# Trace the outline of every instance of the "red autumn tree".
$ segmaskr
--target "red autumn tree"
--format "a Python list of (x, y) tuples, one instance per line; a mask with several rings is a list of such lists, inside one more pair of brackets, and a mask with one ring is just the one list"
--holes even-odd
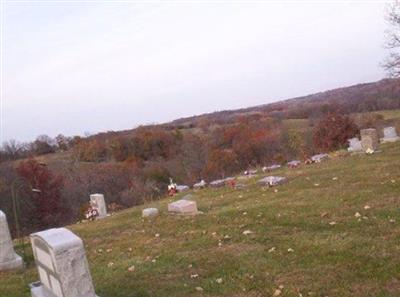
[(235, 172), (238, 168), (237, 156), (236, 153), (229, 149), (220, 150), (216, 149), (211, 151), (208, 157), (207, 163), (205, 169), (205, 173), (204, 175), (210, 178), (221, 177), (225, 177), (230, 174)]
[(339, 112), (334, 112), (332, 111), (325, 114), (315, 127), (313, 138), (315, 146), (323, 151), (327, 152), (330, 151), (345, 147), (348, 139), (353, 137), (357, 134), (358, 128), (351, 118), (345, 115), (340, 114)]
[(61, 195), (61, 191), (63, 184), (63, 179), (60, 175), (55, 175), (43, 164), (39, 163), (35, 159), (30, 159), (21, 162), (17, 168), (18, 175), (24, 179), (28, 186), (22, 188), (21, 199), (27, 199), (23, 205), (29, 205), (21, 215), (26, 220), (29, 218), (33, 228), (44, 228), (53, 227), (61, 224), (63, 220), (64, 214), (66, 209), (63, 205)]

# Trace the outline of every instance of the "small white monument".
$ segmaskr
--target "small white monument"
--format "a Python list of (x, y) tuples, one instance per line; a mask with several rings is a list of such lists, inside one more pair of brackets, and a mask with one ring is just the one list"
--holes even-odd
[(14, 252), (13, 244), (9, 230), (6, 216), (0, 209), (0, 271), (10, 270), (14, 269), (23, 268), (23, 262), (21, 257)]
[(148, 217), (154, 217), (159, 215), (159, 210), (156, 208), (146, 208), (142, 210), (142, 216), (143, 218)]
[(400, 138), (397, 134), (395, 127), (387, 127), (383, 129), (384, 136), (385, 137), (381, 138), (381, 142), (384, 143), (391, 142), (395, 142), (400, 140)]
[(349, 139), (348, 140), (349, 145), (348, 150), (350, 152), (359, 152), (363, 150), (362, 147), (360, 139), (356, 137)]
[(168, 204), (168, 211), (171, 212), (180, 214), (193, 215), (198, 213), (196, 201), (191, 201), (184, 199), (182, 199), (175, 202)]
[(104, 196), (103, 194), (91, 194), (90, 197), (90, 205), (92, 208), (97, 210), (99, 219), (107, 217), (107, 210), (105, 201)]
[(31, 234), (31, 241), (33, 253), (41, 281), (30, 285), (32, 297), (96, 297), (88, 264), (83, 243), (81, 239), (69, 230), (64, 228), (57, 228)]

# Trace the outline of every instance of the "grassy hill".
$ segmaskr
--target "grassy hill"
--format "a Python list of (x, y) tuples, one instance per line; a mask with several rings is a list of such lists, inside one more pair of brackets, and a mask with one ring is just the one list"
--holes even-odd
[[(351, 155), (336, 156), (321, 164), (305, 165), (293, 170), (283, 168), (272, 174), (287, 176), (290, 183), (273, 188), (263, 188), (255, 183), (262, 175), (243, 182), (247, 186), (242, 190), (224, 189), (207, 189), (192, 193), (202, 214), (192, 217), (168, 215), (166, 209), (169, 198), (120, 212), (105, 220), (69, 226), (71, 230), (83, 238), (97, 294), (102, 297), (165, 296), (272, 296), (281, 285), (281, 296), (400, 296), (400, 143), (382, 145), (382, 152), (370, 156), (362, 155)], [(0, 273), (0, 297), (20, 297), (29, 296), (28, 283), (38, 280), (36, 269), (31, 262), (25, 271)], [(150, 206), (160, 207), (161, 215), (153, 220), (141, 219), (141, 209)], [(244, 235), (245, 230), (250, 230), (252, 234)], [(134, 265), (135, 271), (127, 271)], [(32, 257), (28, 250), (28, 260)], [(354, 216), (358, 212), (362, 217)]]

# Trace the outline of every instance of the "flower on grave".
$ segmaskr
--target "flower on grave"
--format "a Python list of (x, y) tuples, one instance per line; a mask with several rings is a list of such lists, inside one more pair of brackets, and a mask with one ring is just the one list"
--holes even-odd
[(85, 212), (85, 216), (87, 220), (92, 221), (96, 219), (99, 215), (99, 212), (97, 208), (95, 207), (89, 206), (88, 210)]

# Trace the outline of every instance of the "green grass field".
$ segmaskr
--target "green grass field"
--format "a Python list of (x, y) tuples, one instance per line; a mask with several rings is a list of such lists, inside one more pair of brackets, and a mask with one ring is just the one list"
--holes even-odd
[[(200, 209), (204, 213), (194, 217), (170, 216), (166, 211), (169, 198), (143, 206), (126, 210), (100, 221), (75, 225), (68, 227), (84, 239), (89, 262), (97, 293), (101, 297), (182, 296), (272, 296), (281, 285), (281, 296), (400, 296), (400, 143), (382, 145), (382, 152), (371, 156), (359, 155), (336, 157), (321, 164), (305, 165), (296, 170), (282, 169), (272, 174), (287, 176), (290, 183), (273, 188), (262, 188), (255, 183), (259, 177), (244, 182), (247, 186), (242, 191), (228, 188), (203, 190), (193, 193)], [(0, 273), (0, 297), (20, 297), (29, 296), (28, 283), (38, 280), (36, 269), (32, 263), (24, 271)], [(151, 205), (161, 208), (161, 215), (153, 220), (142, 220), (140, 210)], [(250, 230), (252, 234), (244, 235), (244, 230)], [(127, 269), (132, 266), (136, 267), (133, 272)], [(31, 254), (28, 250), (28, 260), (32, 260)], [(360, 218), (354, 217), (357, 212), (361, 214)]]

